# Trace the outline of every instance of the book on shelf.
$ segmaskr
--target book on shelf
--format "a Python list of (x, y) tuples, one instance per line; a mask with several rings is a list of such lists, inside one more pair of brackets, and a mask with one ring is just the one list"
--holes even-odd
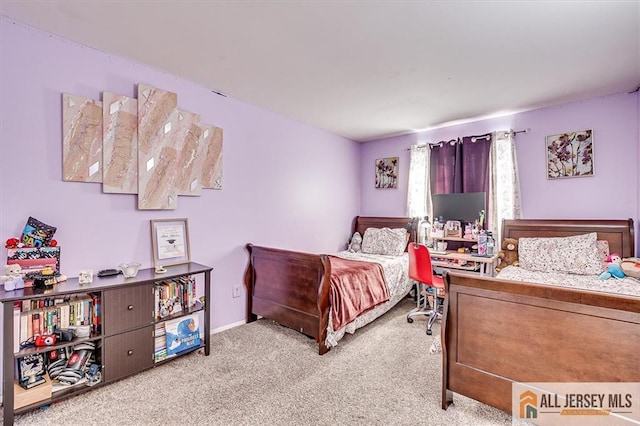
[(26, 312), (24, 312), (20, 314), (20, 319), (19, 338), (20, 342), (24, 342), (28, 340), (29, 336), (30, 336), (29, 331), (30, 330), (29, 323), (31, 319), (30, 314)]
[(184, 317), (171, 320), (165, 321), (166, 341), (166, 350), (168, 355), (176, 354), (200, 345), (200, 336), (198, 314), (192, 314)]
[(20, 335), (21, 313), (21, 307), (19, 302), (15, 302), (13, 305), (13, 337), (14, 343), (13, 352), (15, 353), (20, 350)]
[(101, 331), (100, 310), (101, 303), (100, 302), (100, 294), (96, 293), (90, 293), (90, 297), (92, 298), (93, 307), (92, 314), (92, 328), (95, 333), (99, 333)]
[(41, 325), (41, 316), (39, 312), (35, 312), (32, 316), (32, 325), (33, 335), (38, 335), (42, 334)]

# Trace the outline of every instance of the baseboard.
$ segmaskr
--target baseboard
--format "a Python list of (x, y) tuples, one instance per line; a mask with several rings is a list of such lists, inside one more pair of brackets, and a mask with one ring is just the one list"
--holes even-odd
[(224, 326), (213, 329), (210, 334), (214, 334), (239, 326), (243, 325), (247, 323), (246, 320), (242, 320), (237, 322), (225, 325)]

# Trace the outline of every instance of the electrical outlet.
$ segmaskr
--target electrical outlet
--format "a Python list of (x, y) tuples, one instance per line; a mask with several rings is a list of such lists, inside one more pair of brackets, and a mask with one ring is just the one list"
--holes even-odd
[(235, 285), (232, 290), (232, 294), (233, 298), (237, 298), (240, 297), (240, 285)]

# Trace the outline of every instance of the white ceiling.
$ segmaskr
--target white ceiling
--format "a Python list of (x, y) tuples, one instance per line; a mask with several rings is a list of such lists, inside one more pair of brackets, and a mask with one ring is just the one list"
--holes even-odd
[(177, 75), (239, 100), (274, 111), (360, 142), (418, 131), (446, 124), (635, 90), (640, 83), (640, 1), (329, 1), (120, 1), (30, 1), (1, 0), (0, 14), (61, 37)]

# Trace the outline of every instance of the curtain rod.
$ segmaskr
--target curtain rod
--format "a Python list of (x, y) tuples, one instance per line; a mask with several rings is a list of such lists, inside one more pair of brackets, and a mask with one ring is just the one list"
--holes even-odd
[[(443, 141), (439, 142), (428, 142), (424, 144), (418, 145), (415, 146), (419, 149), (427, 147), (428, 146), (441, 144), (439, 143), (444, 142), (446, 141)], [(522, 133), (527, 133), (531, 130), (530, 128), (526, 128), (526, 129), (516, 131), (512, 130), (507, 133), (510, 133), (515, 136), (515, 134)], [(411, 150), (411, 146), (405, 150), (409, 151)], [(449, 142), (451, 141), (447, 141), (445, 142)]]

